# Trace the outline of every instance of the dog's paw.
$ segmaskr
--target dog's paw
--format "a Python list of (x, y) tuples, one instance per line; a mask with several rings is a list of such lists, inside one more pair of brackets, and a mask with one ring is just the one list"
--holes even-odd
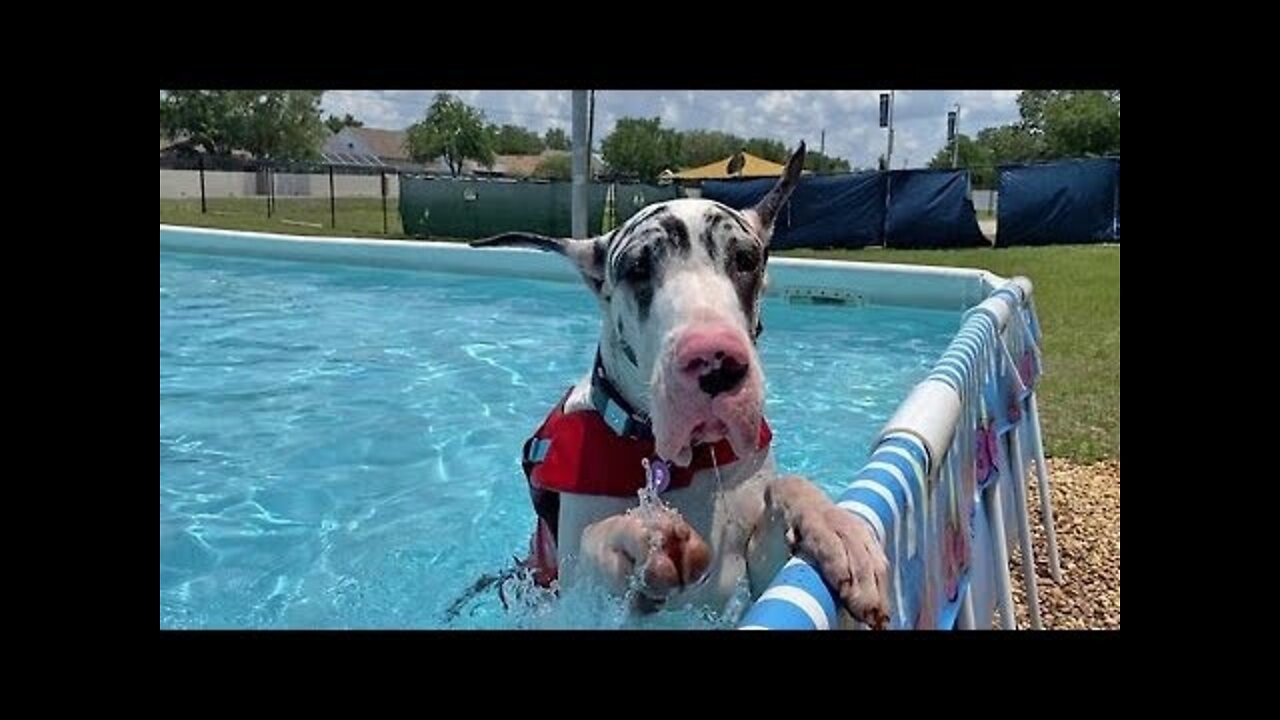
[(711, 553), (708, 543), (678, 514), (664, 507), (647, 515), (637, 512), (613, 516), (588, 527), (584, 534), (584, 548), (588, 548), (603, 576), (616, 591), (622, 592), (635, 587), (641, 608), (651, 609), (662, 603), (670, 594), (701, 581), (710, 565)]
[(826, 581), (837, 593), (842, 604), (855, 619), (877, 629), (887, 628), (889, 620), (888, 560), (872, 529), (861, 519), (838, 507), (819, 489), (804, 479), (795, 476), (778, 479), (771, 493), (783, 513), (787, 527), (786, 537), (792, 551), (813, 563)]

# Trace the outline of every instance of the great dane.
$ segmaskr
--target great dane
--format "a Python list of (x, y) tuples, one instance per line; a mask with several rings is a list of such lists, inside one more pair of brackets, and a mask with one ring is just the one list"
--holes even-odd
[[(524, 463), (538, 520), (529, 562), (541, 584), (568, 588), (588, 577), (631, 599), (641, 611), (687, 604), (724, 607), (745, 575), (754, 597), (759, 595), (793, 552), (813, 562), (850, 617), (877, 629), (888, 624), (887, 558), (867, 522), (842, 509), (808, 479), (778, 474), (770, 448), (771, 431), (764, 419), (764, 375), (754, 343), (762, 330), (761, 313), (770, 238), (776, 218), (799, 181), (806, 151), (802, 142), (776, 184), (754, 207), (743, 212), (706, 199), (678, 199), (647, 206), (610, 233), (587, 239), (562, 239), (515, 231), (471, 243), (478, 247), (513, 246), (557, 252), (574, 264), (598, 301), (603, 320), (595, 366), (572, 387), (525, 446)], [(666, 490), (640, 511), (642, 489)]]

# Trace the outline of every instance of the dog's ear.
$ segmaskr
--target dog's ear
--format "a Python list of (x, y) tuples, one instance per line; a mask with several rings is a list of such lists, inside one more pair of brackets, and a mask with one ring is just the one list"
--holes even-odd
[(806, 151), (805, 143), (801, 141), (798, 147), (788, 160), (784, 172), (777, 182), (755, 206), (744, 213), (751, 226), (767, 245), (770, 239), (777, 215), (789, 198), (799, 181), (803, 168)]
[(599, 295), (604, 281), (604, 268), (608, 235), (580, 240), (564, 238), (555, 238), (528, 232), (509, 232), (470, 242), (471, 247), (523, 247), (559, 253), (574, 262), (589, 287), (595, 294)]

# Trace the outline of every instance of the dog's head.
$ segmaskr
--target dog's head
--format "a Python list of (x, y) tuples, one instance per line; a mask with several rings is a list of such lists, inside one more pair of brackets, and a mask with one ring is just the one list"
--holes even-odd
[(799, 180), (806, 150), (803, 142), (788, 161), (784, 174), (755, 207), (741, 212), (707, 199), (679, 199), (647, 206), (609, 234), (579, 241), (524, 233), (508, 233), (471, 243), (477, 247), (520, 246), (558, 252), (574, 262), (605, 313), (600, 352), (608, 376), (631, 403), (650, 414), (659, 456), (687, 466), (695, 444), (728, 438), (739, 457), (754, 452), (763, 410), (763, 377), (753, 341), (761, 330), (760, 311), (770, 239), (777, 215)]

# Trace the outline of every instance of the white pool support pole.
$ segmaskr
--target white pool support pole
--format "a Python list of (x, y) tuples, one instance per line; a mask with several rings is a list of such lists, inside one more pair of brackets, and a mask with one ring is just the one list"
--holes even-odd
[(1042, 524), (1046, 534), (1046, 544), (1051, 574), (1056, 583), (1062, 584), (1062, 575), (1059, 552), (1056, 535), (1051, 489), (1042, 438), (1036, 393), (1032, 393), (1029, 399), (1029, 407), (1027, 417), (1028, 428), (1035, 456)]
[(991, 533), (998, 606), (1000, 610), (1003, 629), (1012, 630), (1016, 629), (1016, 621), (1009, 569), (1008, 543), (1004, 523), (1004, 513), (1002, 499), (1002, 489), (1000, 483), (996, 481), (987, 485), (984, 489), (985, 496), (983, 505)]
[(961, 607), (958, 623), (959, 630), (972, 630), (976, 628), (975, 616), (972, 598), (972, 582), (966, 588)]
[(1043, 629), (1039, 609), (1037, 584), (1034, 557), (1034, 550), (1028, 509), (1027, 484), (1027, 476), (1021, 434), (1021, 423), (1016, 423), (1006, 436), (1010, 447), (1009, 457), (1013, 496), (1020, 510), (1017, 514), (1022, 566), (1026, 601), (1032, 629)]

